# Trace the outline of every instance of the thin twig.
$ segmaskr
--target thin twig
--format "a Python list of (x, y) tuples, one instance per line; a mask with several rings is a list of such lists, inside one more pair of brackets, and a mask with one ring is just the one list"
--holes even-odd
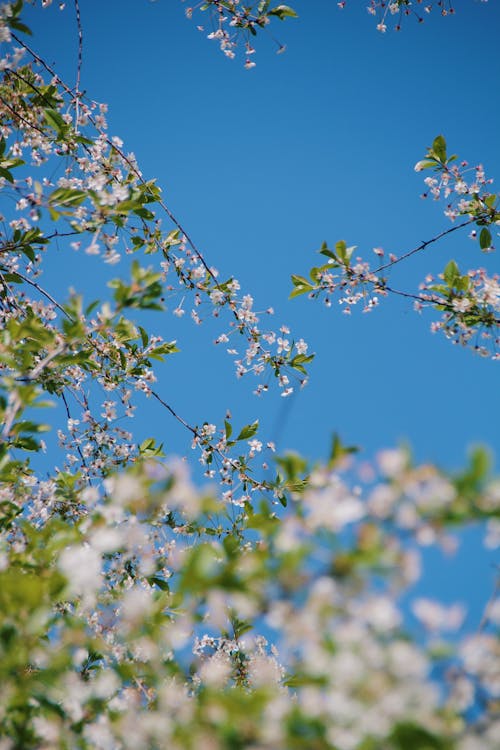
[[(43, 245), (44, 243), (40, 240), (48, 240), (61, 237), (74, 236), (82, 233), (78, 231), (59, 232), (57, 231), (47, 235), (41, 235), (37, 238), (39, 242), (32, 240), (32, 244), (38, 244)], [(0, 254), (7, 253), (16, 252), (26, 246), (26, 243), (21, 241), (16, 243), (9, 240), (6, 240), (4, 244), (0, 244)]]
[(10, 68), (6, 68), (5, 73), (12, 75), (23, 82), (27, 86), (33, 90), (40, 98), (44, 100), (48, 107), (52, 108), (53, 104), (41, 90), (32, 82), (19, 73), (17, 70)]
[(169, 411), (173, 417), (187, 429), (197, 438), (202, 438), (198, 431), (186, 422), (183, 418), (179, 416), (171, 406), (161, 398), (157, 392), (151, 390), (151, 395)]
[[(87, 473), (87, 481), (90, 486), (92, 483), (89, 470), (84, 456), (82, 452), (79, 443), (76, 444), (76, 449), (80, 457), (82, 463)], [(67, 418), (71, 420), (71, 414), (64, 390), (61, 390), (60, 396), (64, 404), (66, 410)]]
[[(153, 196), (175, 226), (185, 237), (192, 250), (216, 285), (219, 289), (219, 285), (215, 275), (190, 236), (162, 199), (158, 200), (157, 196)], [(11, 32), (12, 38), (26, 50), (52, 77), (56, 79), (68, 95), (79, 100), (79, 93), (76, 95), (48, 64), (22, 40)], [(137, 167), (97, 124), (94, 117), (89, 114), (88, 119), (96, 129), (105, 139), (107, 144), (115, 150), (134, 174), (143, 186), (148, 187), (146, 182)]]
[(467, 226), (476, 221), (476, 218), (471, 218), (466, 221), (452, 227), (442, 232), (431, 239), (423, 242), (417, 247), (413, 249), (392, 261), (389, 262), (379, 267), (373, 271), (374, 274), (393, 266), (422, 250), (446, 236), (454, 232)]
[(13, 272), (26, 283), (35, 288), (38, 292), (44, 296), (58, 309), (70, 320), (73, 321), (72, 316), (65, 310), (63, 306), (58, 303), (50, 294), (37, 283), (27, 277), (18, 271)]
[(76, 16), (78, 36), (78, 51), (77, 70), (75, 88), (75, 129), (78, 133), (79, 112), (80, 106), (80, 84), (81, 72), (83, 57), (83, 32), (81, 20), (80, 9), (78, 0), (74, 0)]
[[(443, 300), (439, 297), (433, 297), (430, 295), (419, 295), (397, 290), (384, 284), (384, 285), (378, 287), (381, 292), (385, 291), (407, 298), (412, 299), (424, 304), (438, 305), (446, 310), (450, 312), (456, 312), (451, 304)], [(490, 322), (500, 326), (500, 319), (492, 318)]]
[[(215, 447), (212, 447), (213, 452), (223, 461), (229, 464), (234, 470), (239, 472), (242, 479), (247, 482), (255, 488), (268, 488), (268, 484), (266, 481), (260, 482), (252, 478), (246, 473), (242, 471), (238, 461), (230, 458), (219, 449)], [(151, 390), (151, 395), (168, 410), (175, 419), (193, 434), (197, 440), (201, 440), (203, 437), (198, 430), (187, 423), (183, 418), (179, 416), (171, 406), (161, 398), (157, 392)]]
[[(218, 290), (222, 291), (216, 276), (189, 234), (181, 223), (175, 216), (163, 200), (153, 193), (137, 167), (132, 161), (109, 137), (98, 125), (94, 117), (89, 112), (88, 120), (93, 125), (103, 138), (110, 148), (114, 149), (135, 176), (141, 185), (145, 187), (147, 191), (164, 211), (170, 220), (183, 236)], [(48, 64), (23, 41), (14, 34), (10, 35), (59, 83), (68, 96), (79, 103), (81, 95), (78, 91), (76, 95)], [(251, 331), (246, 325), (242, 324), (237, 312), (226, 292), (224, 291), (224, 296), (229, 305), (231, 312), (241, 329), (246, 331), (251, 338), (253, 338)], [(263, 351), (262, 346), (259, 342), (259, 349)], [(88, 146), (83, 147), (88, 151)]]
[(83, 56), (83, 33), (81, 20), (80, 9), (78, 0), (74, 0), (76, 16), (78, 35), (78, 54), (77, 69), (75, 89), (76, 93), (78, 94), (80, 90), (80, 81), (82, 64)]

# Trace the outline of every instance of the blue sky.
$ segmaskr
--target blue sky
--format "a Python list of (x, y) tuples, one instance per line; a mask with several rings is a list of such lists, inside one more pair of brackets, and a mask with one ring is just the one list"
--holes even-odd
[[(261, 417), (264, 437), (278, 436), (280, 449), (296, 449), (311, 458), (326, 456), (333, 431), (371, 453), (404, 440), (411, 444), (418, 459), (434, 461), (449, 468), (460, 466), (471, 443), (487, 443), (498, 455), (498, 366), (429, 333), (430, 316), (418, 316), (405, 301), (390, 298), (369, 316), (354, 308), (351, 318), (305, 299), (288, 302), (291, 273), (305, 273), (317, 260), (316, 251), (325, 239), (331, 244), (342, 238), (369, 258), (375, 245), (398, 255), (450, 226), (439, 204), (419, 199), (424, 179), (412, 169), (439, 132), (446, 136), (450, 150), (473, 163), (484, 162), (488, 176), (500, 175), (498, 124), (500, 120), (498, 33), (500, 29), (499, 3), (464, 0), (453, 17), (429, 16), (423, 26), (408, 18), (401, 32), (378, 33), (364, 3), (352, 0), (342, 13), (334, 0), (299, 0), (294, 3), (300, 20), (274, 24), (274, 33), (288, 50), (279, 56), (270, 35), (256, 39), (255, 69), (245, 71), (242, 58), (229, 61), (196, 25), (209, 20), (201, 13), (188, 22), (180, 0), (109, 0), (105, 3), (81, 2), (84, 42), (82, 85), (90, 98), (109, 103), (110, 134), (119, 135), (136, 155), (146, 178), (156, 177), (170, 207), (223, 278), (233, 274), (256, 299), (256, 308), (275, 307), (275, 325), (284, 321), (316, 351), (309, 387), (286, 403), (275, 392), (258, 401), (252, 394), (253, 381), (236, 382), (231, 359), (210, 344), (220, 329), (156, 315), (149, 324), (167, 339), (177, 338), (182, 353), (161, 369), (158, 390), (188, 421), (221, 423), (228, 407), (239, 424)], [(33, 46), (74, 81), (77, 37), (71, 2), (66, 10), (27, 8), (26, 19), (34, 33)], [(428, 271), (439, 272), (452, 257), (468, 268), (497, 263), (494, 256), (484, 257), (466, 235), (455, 235), (402, 265), (390, 280), (412, 292)], [(89, 259), (62, 258), (62, 250), (53, 257), (51, 289), (62, 293), (73, 284), (93, 298), (104, 287), (107, 270), (98, 264), (86, 270)], [(148, 403), (137, 417), (137, 434), (158, 434), (170, 451), (184, 453), (189, 438), (168, 417)], [(468, 574), (485, 580), (482, 597), (491, 584), (490, 562), (482, 557)]]

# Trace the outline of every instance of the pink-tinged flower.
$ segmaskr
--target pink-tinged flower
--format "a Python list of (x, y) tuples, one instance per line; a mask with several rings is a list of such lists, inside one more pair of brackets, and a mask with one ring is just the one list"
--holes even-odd
[(69, 546), (63, 551), (59, 559), (59, 568), (68, 580), (68, 587), (71, 594), (82, 597), (84, 604), (92, 604), (95, 600), (97, 591), (102, 582), (101, 563), (101, 556), (99, 552), (88, 544)]
[(284, 338), (278, 337), (277, 341), (278, 347), (278, 353), (287, 352), (290, 350), (290, 343), (288, 339)]
[(455, 298), (452, 303), (452, 307), (454, 311), (461, 313), (465, 312), (470, 308), (472, 304), (470, 299), (465, 297), (461, 298)]
[(405, 451), (398, 449), (386, 450), (379, 452), (377, 459), (380, 469), (385, 476), (394, 477), (401, 473), (406, 468), (408, 460)]
[(421, 598), (414, 601), (412, 608), (413, 613), (427, 629), (433, 631), (452, 630), (456, 630), (460, 628), (464, 620), (466, 613), (464, 606), (460, 604), (454, 604), (450, 606), (446, 606), (436, 601), (424, 598)]
[(337, 476), (332, 476), (326, 486), (307, 491), (304, 498), (308, 513), (307, 522), (311, 529), (325, 528), (337, 533), (346, 526), (361, 519), (365, 514), (365, 509), (362, 502), (350, 492)]
[(255, 452), (260, 452), (262, 449), (262, 442), (256, 439), (253, 439), (247, 442), (250, 447), (251, 451), (251, 455), (255, 455)]
[(362, 601), (355, 602), (352, 606), (352, 611), (355, 617), (360, 618), (365, 621), (376, 630), (381, 632), (385, 631), (392, 630), (400, 625), (402, 619), (401, 614), (392, 600), (387, 596), (382, 595), (378, 596), (373, 595)]
[(301, 338), (296, 344), (296, 349), (299, 355), (300, 354), (306, 354), (308, 349), (308, 344)]

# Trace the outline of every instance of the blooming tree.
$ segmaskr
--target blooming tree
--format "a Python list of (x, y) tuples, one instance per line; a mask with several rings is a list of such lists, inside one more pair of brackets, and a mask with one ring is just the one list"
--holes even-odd
[[(257, 314), (252, 298), (233, 277), (222, 279), (170, 210), (154, 180), (145, 178), (135, 158), (106, 127), (106, 107), (91, 100), (80, 89), (81, 44), (76, 86), (69, 85), (31, 44), (22, 0), (1, 7), (0, 186), (4, 197), (0, 247), (0, 698), (0, 750), (68, 748), (166, 748), (387, 750), (493, 750), (499, 746), (500, 648), (500, 602), (493, 596), (476, 631), (463, 629), (464, 610), (420, 597), (411, 605), (421, 629), (410, 631), (402, 604), (405, 592), (420, 576), (421, 547), (445, 543), (448, 531), (481, 522), (488, 548), (500, 545), (500, 484), (489, 476), (486, 453), (478, 449), (462, 472), (453, 475), (428, 464), (415, 465), (407, 449), (382, 449), (370, 465), (356, 461), (356, 450), (335, 437), (328, 462), (312, 465), (297, 455), (276, 456), (276, 473), (270, 480), (257, 463), (263, 446), (258, 420), (243, 426), (188, 423), (155, 387), (155, 362), (178, 355), (177, 346), (141, 326), (143, 311), (163, 312), (166, 295), (180, 297), (174, 315), (188, 311), (196, 324), (209, 313), (221, 323), (217, 344), (226, 346), (240, 378), (255, 377), (258, 395), (275, 387), (285, 397), (307, 382), (308, 344), (285, 325), (270, 326), (271, 312)], [(325, 262), (307, 277), (293, 276), (294, 294), (339, 298), (345, 310), (360, 302), (369, 310), (392, 292), (390, 269), (451, 231), (473, 229), (482, 251), (492, 250), (499, 217), (497, 200), (483, 171), (447, 155), (445, 139), (439, 135), (416, 170), (431, 170), (425, 192), (445, 198), (452, 227), (396, 258), (377, 248), (375, 269), (342, 241), (320, 248)], [(480, 269), (464, 273), (450, 260), (439, 279), (427, 278), (417, 291), (404, 292), (418, 307), (429, 306), (441, 315), (435, 326), (454, 341), (468, 345), (479, 331), (482, 343), (474, 348), (497, 359), (499, 282)], [(63, 300), (53, 294), (45, 262), (55, 242), (113, 266), (122, 254), (134, 255), (129, 278), (113, 278), (108, 299), (86, 300), (76, 291)], [(185, 428), (212, 484), (202, 489), (190, 478), (186, 463), (165, 455), (153, 436), (138, 445), (126, 425), (141, 399), (151, 398)], [(271, 22), (296, 16), (287, 5), (208, 1), (201, 6), (216, 24), (211, 34), (230, 57), (241, 41), (249, 68), (251, 37)], [(370, 3), (381, 24), (411, 14), (418, 3)], [(60, 404), (65, 418), (46, 425), (42, 411), (50, 402)], [(57, 447), (43, 441), (50, 428), (57, 433)], [(76, 0), (77, 29), (81, 40), (80, 10)]]
[(348, 247), (345, 241), (338, 241), (332, 250), (324, 242), (319, 252), (328, 260), (320, 266), (311, 268), (308, 278), (293, 274), (293, 297), (306, 293), (314, 300), (323, 294), (326, 306), (331, 306), (333, 297), (337, 294), (344, 313), (350, 314), (352, 307), (360, 303), (365, 312), (369, 312), (379, 304), (380, 299), (392, 294), (414, 299), (413, 308), (419, 312), (426, 306), (440, 312), (440, 318), (432, 324), (432, 331), (441, 331), (453, 342), (471, 347), (482, 356), (499, 360), (500, 289), (498, 273), (491, 277), (483, 267), (461, 273), (455, 260), (450, 260), (437, 279), (429, 273), (415, 292), (398, 290), (391, 285), (389, 275), (393, 267), (434, 243), (454, 232), (473, 227), (470, 237), (478, 240), (480, 249), (484, 254), (494, 251), (492, 232), (500, 223), (499, 196), (490, 190), (492, 180), (486, 178), (482, 164), (472, 168), (465, 160), (456, 165), (457, 155), (448, 156), (445, 138), (440, 135), (435, 138), (424, 159), (415, 164), (415, 171), (432, 170), (436, 176), (425, 177), (426, 190), (421, 197), (426, 198), (430, 195), (436, 200), (443, 198), (447, 201), (445, 214), (453, 223), (452, 227), (399, 256), (391, 253), (387, 259), (382, 248), (374, 248), (376, 267), (372, 268), (370, 262), (354, 254), (356, 246)]

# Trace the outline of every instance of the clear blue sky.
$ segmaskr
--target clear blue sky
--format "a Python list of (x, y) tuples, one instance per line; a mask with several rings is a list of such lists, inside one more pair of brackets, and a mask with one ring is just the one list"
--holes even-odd
[[(127, 150), (134, 150), (146, 178), (156, 177), (168, 204), (222, 276), (234, 275), (262, 309), (273, 305), (277, 322), (288, 322), (297, 337), (303, 336), (317, 354), (308, 388), (286, 403), (275, 394), (258, 401), (251, 394), (253, 381), (236, 382), (231, 359), (210, 344), (221, 328), (200, 327), (167, 315), (154, 317), (150, 324), (167, 339), (176, 338), (183, 353), (161, 370), (158, 390), (189, 422), (221, 422), (228, 407), (240, 424), (262, 418), (264, 436), (272, 436), (281, 424), (280, 449), (295, 448), (312, 458), (326, 455), (333, 430), (370, 453), (408, 440), (420, 460), (433, 460), (449, 468), (461, 466), (468, 446), (481, 441), (499, 452), (498, 366), (429, 333), (430, 317), (418, 317), (407, 303), (391, 298), (369, 316), (354, 309), (351, 318), (303, 299), (289, 303), (290, 273), (305, 273), (316, 261), (315, 252), (323, 240), (333, 243), (342, 237), (369, 257), (375, 245), (398, 255), (449, 226), (441, 204), (420, 200), (424, 182), (412, 168), (438, 133), (446, 135), (450, 150), (473, 163), (483, 162), (489, 175), (500, 177), (500, 153), (498, 144), (500, 59), (498, 49), (500, 6), (494, 1), (461, 0), (455, 17), (430, 16), (422, 26), (408, 18), (401, 33), (379, 34), (362, 1), (352, 0), (342, 13), (334, 0), (296, 0), (300, 20), (274, 24), (274, 31), (288, 51), (278, 56), (271, 38), (264, 34), (257, 41), (256, 68), (246, 71), (241, 60), (228, 61), (195, 25), (207, 21), (201, 13), (188, 22), (181, 0), (107, 0), (106, 4), (82, 0), (81, 5), (84, 39), (82, 86), (91, 98), (109, 103), (110, 132), (123, 138)], [(72, 2), (66, 10), (27, 8), (26, 18), (34, 33), (33, 46), (75, 81), (76, 35)], [(496, 264), (496, 257), (485, 258), (465, 235), (455, 235), (405, 264), (392, 279), (411, 292), (428, 271), (438, 272), (452, 256), (468, 268)], [(83, 288), (90, 298), (108, 270), (98, 263), (87, 273), (73, 255), (69, 263), (55, 256), (51, 289)], [(186, 453), (187, 438), (166, 415), (147, 405), (137, 419), (137, 434), (158, 434), (170, 451)], [(491, 584), (491, 571), (484, 557), (474, 557), (461, 572), (485, 582), (481, 597)], [(463, 579), (452, 587), (459, 597)]]

